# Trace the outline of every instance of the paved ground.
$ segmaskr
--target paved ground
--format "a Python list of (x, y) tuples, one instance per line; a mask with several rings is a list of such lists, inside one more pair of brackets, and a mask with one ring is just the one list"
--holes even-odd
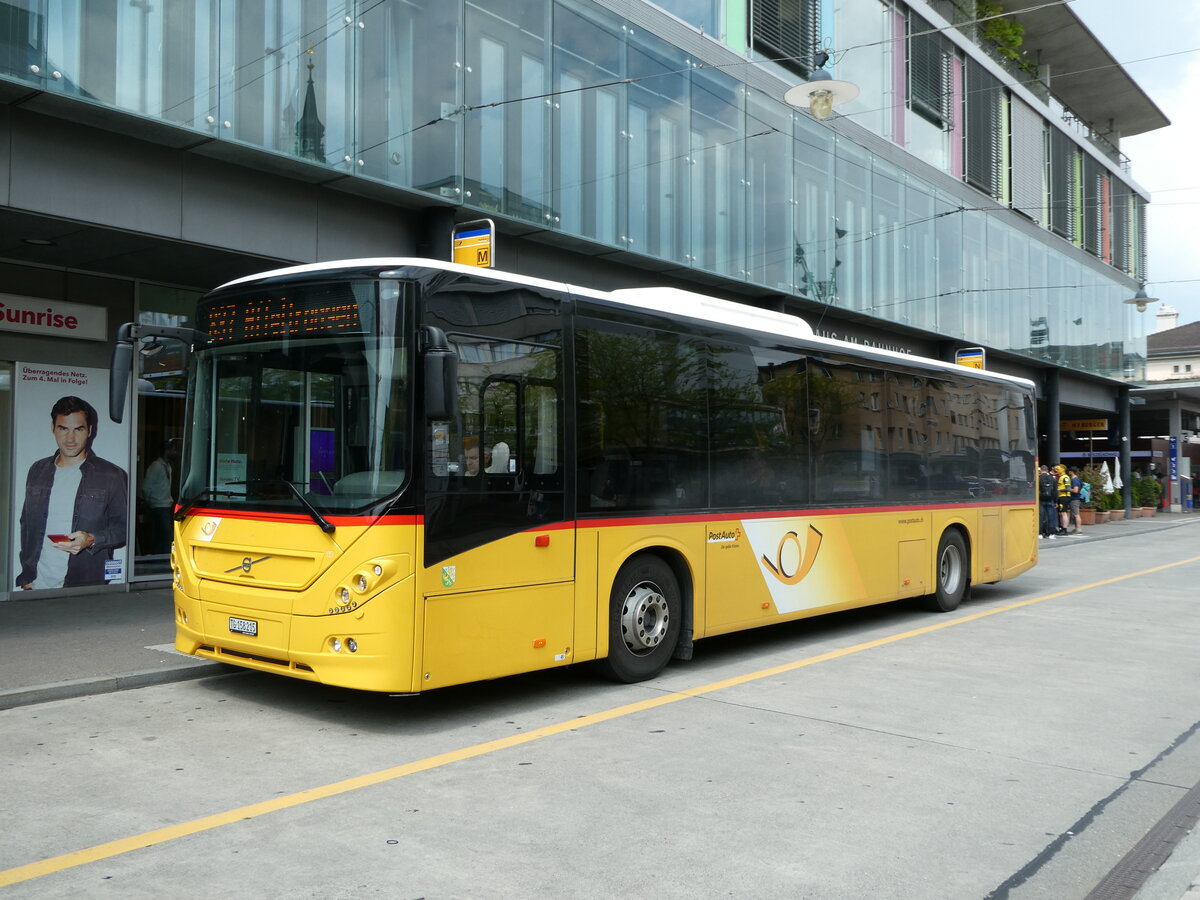
[[(125, 592), (91, 593), (37, 600), (16, 599), (0, 604), (0, 709), (189, 679), (238, 673), (235, 668), (178, 654), (172, 647), (174, 629), (170, 591), (164, 587)], [(1166, 864), (1137, 893), (1138, 900), (1200, 900), (1200, 828), (1182, 841)], [(1042, 564), (1053, 565), (1070, 555), (1072, 546), (1193, 525), (1200, 521), (1200, 514), (1161, 514), (1151, 519), (1124, 520), (1086, 528), (1083, 535), (1041, 541)]]

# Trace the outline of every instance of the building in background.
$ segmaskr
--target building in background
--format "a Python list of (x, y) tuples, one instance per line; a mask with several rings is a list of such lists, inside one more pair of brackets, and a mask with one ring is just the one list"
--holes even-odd
[(1166, 305), (1157, 312), (1158, 330), (1147, 338), (1147, 360), (1145, 386), (1132, 392), (1136, 401), (1140, 401), (1138, 423), (1140, 427), (1133, 439), (1134, 467), (1145, 472), (1152, 464), (1155, 472), (1166, 475), (1168, 508), (1178, 510), (1195, 507), (1200, 499), (1200, 487), (1196, 478), (1200, 463), (1200, 321), (1178, 326), (1177, 310)]
[[(804, 316), (823, 335), (946, 359), (967, 345), (985, 348), (988, 365), (1039, 384), (1043, 457), (1060, 456), (1060, 419), (1129, 416), (1129, 386), (1145, 374), (1147, 317), (1127, 301), (1146, 278), (1145, 192), (1134, 181), (1119, 140), (1170, 124), (1064, 2), (1018, 13), (1012, 0), (409, 0), (197, 0), (191, 3), (85, 3), (80, 0), (0, 0), (0, 304), (0, 434), (12, 434), (14, 374), (19, 363), (106, 366), (109, 338), (122, 320), (186, 324), (199, 293), (232, 278), (285, 263), (386, 255), (449, 257), (452, 225), (486, 216), (498, 225), (497, 267), (602, 288), (664, 283)], [(131, 440), (131, 489), (181, 425), (183, 376), (175, 357), (145, 357)], [(784, 91), (810, 77), (823, 46), (835, 78), (857, 84), (859, 95), (822, 121), (783, 102)], [(131, 509), (131, 580), (162, 577), (166, 560), (148, 550), (143, 511)], [(36, 315), (55, 304), (101, 321), (101, 336), (66, 329), (67, 314)], [(15, 472), (0, 470), (0, 509), (13, 510)], [(12, 310), (32, 312), (30, 327), (10, 328)]]

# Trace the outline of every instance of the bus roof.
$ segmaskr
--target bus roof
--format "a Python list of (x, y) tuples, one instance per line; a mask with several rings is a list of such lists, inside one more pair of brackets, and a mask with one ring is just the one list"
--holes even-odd
[(377, 276), (383, 271), (404, 268), (435, 269), (561, 292), (669, 315), (729, 326), (758, 333), (802, 339), (807, 343), (864, 356), (922, 366), (1019, 384), (1032, 389), (1033, 381), (988, 370), (967, 369), (955, 363), (825, 337), (817, 336), (810, 325), (799, 317), (672, 287), (641, 287), (605, 291), (493, 269), (484, 269), (439, 260), (411, 257), (376, 257), (330, 261), (280, 268), (232, 280), (215, 289), (220, 290), (246, 284), (320, 273), (339, 273)]

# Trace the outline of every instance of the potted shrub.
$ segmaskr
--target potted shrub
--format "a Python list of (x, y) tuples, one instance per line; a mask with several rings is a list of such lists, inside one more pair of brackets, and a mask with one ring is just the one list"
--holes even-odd
[(1135, 482), (1135, 500), (1141, 508), (1143, 517), (1154, 516), (1161, 502), (1162, 492), (1162, 485), (1157, 479), (1151, 476), (1144, 476)]
[(1084, 526), (1095, 524), (1106, 520), (1107, 516), (1100, 518), (1099, 513), (1106, 509), (1103, 490), (1103, 476), (1100, 468), (1093, 465), (1082, 467), (1078, 475), (1084, 483), (1088, 485), (1089, 500), (1081, 503), (1080, 519)]
[(1119, 521), (1123, 519), (1124, 513), (1124, 502), (1122, 493), (1115, 490), (1111, 493), (1106, 495), (1106, 505), (1109, 511), (1109, 521)]

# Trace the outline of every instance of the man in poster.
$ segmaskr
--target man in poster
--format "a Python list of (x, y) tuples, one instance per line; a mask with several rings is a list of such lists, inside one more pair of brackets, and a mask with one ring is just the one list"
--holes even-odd
[(51, 409), (51, 431), (58, 448), (54, 455), (36, 461), (29, 469), (20, 523), (20, 570), (15, 586), (27, 590), (105, 584), (105, 563), (113, 558), (113, 551), (126, 544), (128, 489), (126, 471), (90, 452), (99, 425), (96, 410), (86, 401), (73, 395), (60, 398)]

